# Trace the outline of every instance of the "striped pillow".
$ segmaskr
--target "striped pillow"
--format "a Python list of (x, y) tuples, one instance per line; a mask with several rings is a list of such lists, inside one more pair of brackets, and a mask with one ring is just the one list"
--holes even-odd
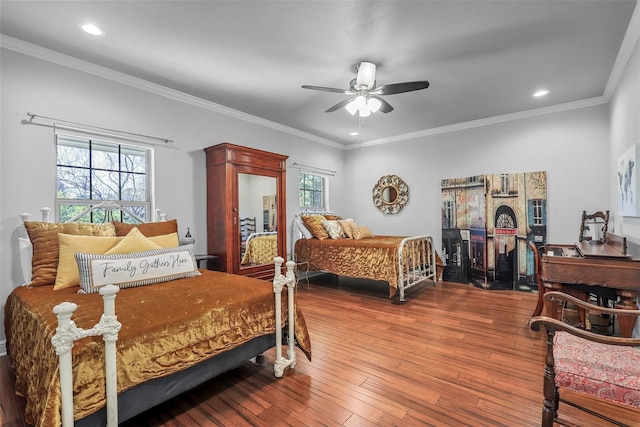
[(126, 288), (164, 282), (187, 277), (192, 277), (202, 274), (198, 271), (192, 245), (179, 246), (181, 247), (155, 249), (151, 251), (112, 255), (76, 253), (75, 257), (78, 265), (80, 280), (80, 293), (96, 293), (103, 285), (114, 284), (122, 288)]

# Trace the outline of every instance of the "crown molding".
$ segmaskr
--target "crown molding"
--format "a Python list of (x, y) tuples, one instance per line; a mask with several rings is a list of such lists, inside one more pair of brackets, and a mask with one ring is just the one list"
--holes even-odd
[(589, 107), (606, 103), (610, 101), (603, 96), (600, 96), (591, 98), (529, 110), (481, 119), (428, 129), (420, 131), (359, 143), (355, 143), (344, 148), (348, 150), (384, 144), (439, 134), (455, 132), (468, 129), (486, 126), (528, 118), (565, 111)]
[(628, 26), (613, 67), (603, 93), (603, 95), (609, 102), (621, 77), (628, 61), (640, 37), (640, 3), (637, 3)]
[(218, 113), (257, 125), (272, 129), (339, 149), (344, 149), (343, 145), (331, 140), (249, 114), (160, 85), (83, 60), (5, 35), (0, 33), (0, 47), (79, 71), (93, 75), (186, 104)]

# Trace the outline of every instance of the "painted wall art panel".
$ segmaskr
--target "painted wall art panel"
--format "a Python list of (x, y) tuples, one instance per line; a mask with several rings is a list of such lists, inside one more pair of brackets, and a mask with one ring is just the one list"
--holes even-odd
[(470, 177), (445, 179), (441, 181), (442, 205), (442, 253), (446, 265), (443, 275), (444, 280), (470, 284), (488, 289), (508, 289), (528, 291), (536, 290), (534, 258), (528, 243), (533, 241), (538, 247), (546, 243), (547, 205), (546, 171), (524, 173), (479, 175)]

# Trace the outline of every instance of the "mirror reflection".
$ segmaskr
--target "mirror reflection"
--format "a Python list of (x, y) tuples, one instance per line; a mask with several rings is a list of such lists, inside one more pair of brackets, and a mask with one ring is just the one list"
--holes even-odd
[(393, 203), (396, 201), (397, 195), (397, 190), (392, 186), (388, 186), (383, 189), (382, 194), (383, 201), (386, 203)]
[(277, 211), (276, 198), (277, 182), (275, 177), (238, 173), (238, 202), (239, 206), (238, 221), (240, 244), (240, 268), (272, 263), (274, 258), (277, 254)]

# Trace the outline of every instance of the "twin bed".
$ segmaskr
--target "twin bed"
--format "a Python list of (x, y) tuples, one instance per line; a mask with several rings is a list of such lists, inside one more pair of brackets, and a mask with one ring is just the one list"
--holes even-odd
[[(276, 346), (275, 375), (280, 377), (286, 368), (295, 366), (295, 344), (311, 359), (310, 342), (303, 315), (293, 301), (294, 276), (291, 262), (285, 275), (281, 274), (282, 258), (276, 259), (274, 283), (231, 274), (197, 269), (190, 246), (111, 255), (94, 255), (93, 266), (100, 273), (87, 281), (81, 266), (79, 284), (59, 287), (56, 279), (40, 280), (43, 272), (51, 273), (51, 261), (59, 262), (57, 273), (61, 274), (64, 254), (58, 251), (42, 259), (58, 242), (58, 236), (72, 232), (86, 233), (82, 226), (25, 222), (33, 247), (33, 276), (29, 285), (16, 288), (8, 297), (5, 307), (5, 324), (8, 354), (16, 375), (16, 391), (26, 398), (25, 420), (37, 426), (55, 426), (70, 423), (64, 416), (70, 412), (77, 425), (115, 425), (106, 401), (117, 407), (115, 423), (124, 421), (219, 374), (242, 364)], [(193, 264), (194, 272), (174, 278), (169, 271), (168, 280), (141, 277), (120, 283), (115, 299), (115, 316), (120, 326), (115, 328), (113, 371), (109, 368), (109, 355), (105, 356), (105, 343), (114, 331), (100, 332), (98, 325), (115, 321), (108, 312), (103, 313), (103, 298), (84, 282), (93, 280), (97, 289), (107, 289), (98, 282), (108, 263), (111, 277), (119, 267), (139, 266), (135, 274), (161, 269), (169, 264), (169, 259), (180, 265)], [(52, 340), (57, 344), (62, 339), (67, 341), (73, 374), (72, 393), (73, 407), (65, 409), (65, 398), (60, 386), (71, 380), (57, 356), (65, 353), (65, 345), (54, 348)], [(99, 226), (79, 240), (115, 240), (122, 244), (133, 232), (122, 232), (120, 236), (107, 236)], [(166, 227), (170, 222), (139, 224), (147, 239), (152, 239), (153, 227)], [(117, 378), (117, 398), (111, 397), (106, 379)], [(282, 354), (282, 334), (284, 330), (289, 346), (285, 358)], [(54, 312), (64, 312), (60, 323)], [(157, 234), (156, 241), (166, 239)], [(111, 229), (110, 223), (101, 228)]]
[[(305, 263), (310, 271), (326, 272), (349, 277), (370, 279), (389, 282), (389, 297), (399, 296), (400, 303), (405, 303), (405, 290), (425, 280), (438, 281), (444, 267), (442, 262), (435, 249), (432, 237), (428, 235), (410, 236), (375, 236), (367, 227), (357, 224), (351, 219), (343, 220), (332, 214), (312, 214), (310, 215), (297, 215), (294, 219), (293, 234), (294, 258), (297, 263)], [(340, 228), (335, 228), (336, 221)]]

